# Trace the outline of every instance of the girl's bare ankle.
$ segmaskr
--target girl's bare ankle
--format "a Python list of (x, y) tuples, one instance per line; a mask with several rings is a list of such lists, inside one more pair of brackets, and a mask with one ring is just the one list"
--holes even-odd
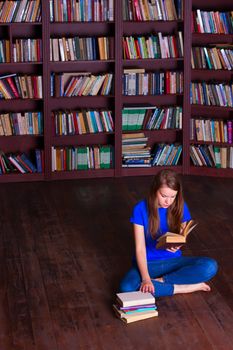
[(151, 279), (158, 282), (164, 283), (163, 277), (161, 277), (157, 278)]

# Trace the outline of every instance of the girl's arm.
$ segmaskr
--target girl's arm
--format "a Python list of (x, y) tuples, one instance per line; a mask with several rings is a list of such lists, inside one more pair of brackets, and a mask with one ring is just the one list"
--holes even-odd
[(135, 241), (136, 259), (139, 270), (141, 275), (142, 281), (140, 289), (143, 292), (147, 292), (154, 293), (154, 286), (152, 282), (148, 271), (147, 264), (146, 251), (146, 247), (144, 233), (144, 227), (140, 225), (134, 224), (134, 237)]

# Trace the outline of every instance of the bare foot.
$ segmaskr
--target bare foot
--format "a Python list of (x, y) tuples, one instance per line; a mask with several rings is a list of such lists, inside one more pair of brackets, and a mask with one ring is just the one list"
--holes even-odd
[(178, 285), (174, 285), (174, 294), (185, 293), (191, 293), (197, 291), (204, 291), (208, 292), (211, 291), (211, 290), (210, 286), (205, 283), (198, 283), (196, 284)]

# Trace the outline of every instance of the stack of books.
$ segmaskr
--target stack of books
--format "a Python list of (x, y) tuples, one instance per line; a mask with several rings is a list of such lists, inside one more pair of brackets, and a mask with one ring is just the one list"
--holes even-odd
[(114, 305), (113, 303), (113, 308), (116, 314), (122, 321), (126, 323), (130, 323), (158, 316), (157, 305), (156, 307), (155, 297), (150, 293), (144, 293), (140, 291), (133, 291), (135, 292), (116, 293), (116, 301)]
[(147, 145), (148, 139), (143, 132), (139, 132), (141, 133), (126, 133), (122, 135), (122, 167), (150, 167), (151, 165), (151, 147)]

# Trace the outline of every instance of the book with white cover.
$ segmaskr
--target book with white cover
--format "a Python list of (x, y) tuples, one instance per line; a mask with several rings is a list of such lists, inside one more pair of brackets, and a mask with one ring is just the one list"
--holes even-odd
[(131, 292), (117, 293), (117, 300), (121, 306), (129, 306), (144, 305), (151, 304), (155, 303), (155, 297), (150, 293), (146, 293), (139, 291), (135, 291)]

